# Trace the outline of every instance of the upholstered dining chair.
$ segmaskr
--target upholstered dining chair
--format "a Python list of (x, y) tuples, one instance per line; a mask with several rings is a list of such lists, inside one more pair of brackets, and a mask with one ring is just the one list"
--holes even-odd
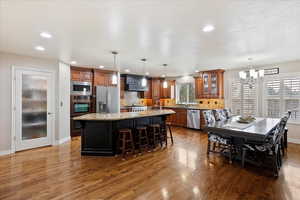
[[(226, 149), (229, 153), (230, 164), (232, 161), (232, 149), (231, 140), (227, 138), (222, 137), (220, 134), (216, 133), (208, 132), (208, 139), (207, 154), (208, 156), (210, 152), (217, 153), (224, 153)], [(203, 111), (203, 114), (206, 126), (216, 123), (216, 120), (212, 110), (205, 110), (207, 111)]]
[(217, 109), (213, 110), (213, 113), (216, 121), (225, 121), (227, 118), (226, 114), (223, 109)]
[(228, 120), (230, 118), (232, 117), (232, 113), (230, 108), (225, 108), (224, 107), (223, 112)]
[(252, 151), (254, 153), (259, 153), (263, 155), (263, 160), (261, 161), (262, 163), (267, 161), (270, 160), (272, 165), (273, 173), (274, 176), (277, 177), (280, 169), (282, 165), (282, 157), (284, 154), (284, 144), (282, 139), (286, 124), (289, 118), (289, 115), (286, 115), (281, 118), (280, 122), (272, 132), (263, 144), (254, 144), (249, 143), (244, 144), (244, 146), (242, 150), (242, 166), (244, 167), (245, 162), (247, 154), (248, 151)]

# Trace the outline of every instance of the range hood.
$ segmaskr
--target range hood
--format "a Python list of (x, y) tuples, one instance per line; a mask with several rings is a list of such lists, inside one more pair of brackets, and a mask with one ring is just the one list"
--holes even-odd
[(143, 76), (135, 75), (130, 75), (126, 74), (121, 76), (125, 77), (125, 90), (128, 91), (139, 91), (137, 92), (144, 91), (148, 91), (148, 85), (145, 87), (142, 86), (142, 79), (144, 78)]

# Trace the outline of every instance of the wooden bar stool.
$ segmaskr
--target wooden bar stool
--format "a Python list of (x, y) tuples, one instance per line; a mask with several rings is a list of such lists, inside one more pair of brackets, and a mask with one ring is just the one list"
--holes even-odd
[(174, 141), (173, 143), (173, 137), (171, 128), (171, 124), (172, 126), (171, 122), (166, 122), (167, 129), (169, 129), (170, 137), (168, 138), (171, 138), (171, 142), (173, 145)]
[[(119, 134), (117, 142), (117, 148), (118, 146), (120, 151), (121, 149), (122, 157), (125, 158), (125, 155), (129, 152), (133, 154), (134, 154), (134, 142), (132, 133), (131, 129), (124, 128), (126, 129), (119, 129)], [(119, 145), (120, 144), (122, 145)]]
[(148, 127), (148, 137), (152, 146), (152, 149), (155, 149), (156, 146), (159, 142), (162, 148), (161, 132), (161, 128), (160, 124), (150, 124)]
[(145, 126), (139, 126), (141, 127), (136, 127), (136, 141), (135, 143), (139, 150), (139, 152), (140, 154), (143, 149), (143, 152), (146, 148), (148, 151), (150, 146), (149, 141), (147, 127)]

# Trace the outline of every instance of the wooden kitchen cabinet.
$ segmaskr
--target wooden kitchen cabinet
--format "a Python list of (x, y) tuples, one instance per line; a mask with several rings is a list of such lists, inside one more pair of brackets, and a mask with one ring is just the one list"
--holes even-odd
[(171, 90), (173, 85), (174, 87), (175, 90), (175, 80), (169, 80), (167, 81), (168, 85), (168, 87), (167, 88), (163, 88), (163, 84), (164, 80), (161, 80), (160, 93), (161, 93), (160, 98), (164, 99), (168, 99), (171, 98)]
[(97, 86), (112, 86), (116, 87), (118, 85), (112, 84), (112, 77), (116, 72), (105, 70), (101, 70), (95, 69), (94, 72), (94, 85)]
[(79, 67), (71, 67), (71, 79), (72, 81), (87, 82), (92, 82), (93, 78), (93, 73), (92, 69), (90, 69)]
[(125, 98), (125, 77), (121, 77), (120, 80), (120, 98), (123, 99)]
[(154, 105), (158, 105), (159, 104), (160, 96), (161, 95), (160, 92), (161, 80), (158, 78), (153, 78), (151, 82), (152, 82), (152, 97), (153, 103)]
[(147, 82), (148, 90), (143, 92), (143, 98), (147, 99), (151, 99), (152, 97), (152, 80), (151, 79), (147, 79)]
[(183, 108), (172, 108), (173, 111), (176, 112), (176, 113), (167, 117), (167, 121), (170, 122), (171, 122), (172, 125), (177, 126), (183, 127), (187, 127), (187, 110)]
[(210, 71), (200, 72), (198, 77), (195, 77), (195, 95), (197, 99), (216, 98), (224, 98), (224, 77), (223, 79), (224, 74), (224, 70), (212, 70)]

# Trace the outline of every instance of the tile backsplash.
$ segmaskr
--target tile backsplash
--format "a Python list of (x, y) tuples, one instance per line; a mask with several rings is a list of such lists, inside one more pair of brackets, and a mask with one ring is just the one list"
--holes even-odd
[(126, 91), (124, 94), (124, 99), (123, 103), (127, 105), (138, 104), (140, 104), (140, 98), (138, 96), (138, 92), (130, 92)]

